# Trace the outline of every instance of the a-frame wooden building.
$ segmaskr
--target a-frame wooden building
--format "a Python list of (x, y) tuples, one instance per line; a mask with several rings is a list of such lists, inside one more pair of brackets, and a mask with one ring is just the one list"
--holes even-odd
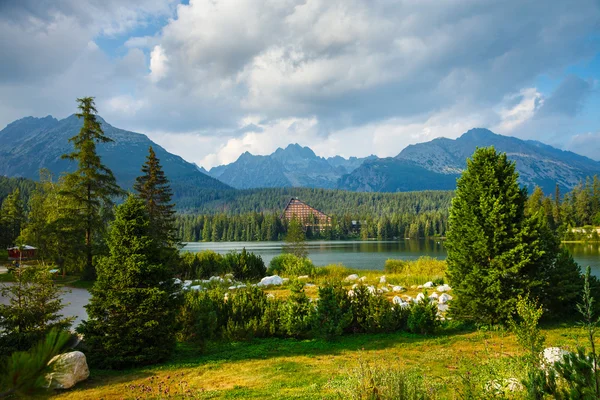
[(314, 229), (321, 230), (327, 227), (331, 226), (331, 217), (305, 203), (297, 198), (291, 198), (284, 209), (282, 215), (282, 219), (289, 221), (296, 217), (302, 224), (305, 228), (310, 226)]

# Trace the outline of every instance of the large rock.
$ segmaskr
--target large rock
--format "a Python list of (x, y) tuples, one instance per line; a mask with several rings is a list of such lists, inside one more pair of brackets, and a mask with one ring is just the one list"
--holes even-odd
[(285, 282), (282, 278), (277, 275), (272, 275), (274, 276), (269, 276), (262, 278), (260, 282), (256, 285), (259, 286), (281, 285)]
[(82, 352), (76, 351), (71, 352), (58, 355), (51, 359), (49, 363), (53, 368), (53, 372), (46, 375), (47, 387), (55, 389), (68, 389), (72, 387), (77, 383), (86, 379), (89, 377), (89, 369), (87, 364), (85, 355)]

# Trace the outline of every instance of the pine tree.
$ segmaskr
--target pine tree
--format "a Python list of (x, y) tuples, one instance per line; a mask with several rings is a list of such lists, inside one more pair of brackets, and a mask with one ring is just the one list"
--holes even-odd
[(83, 120), (83, 125), (78, 135), (68, 140), (74, 144), (75, 152), (63, 155), (64, 159), (77, 161), (78, 166), (77, 170), (65, 176), (66, 187), (64, 194), (75, 202), (79, 209), (79, 217), (82, 221), (85, 228), (85, 248), (86, 258), (83, 275), (85, 279), (93, 279), (95, 275), (93, 260), (94, 251), (93, 244), (94, 234), (104, 228), (104, 222), (102, 216), (102, 208), (111, 209), (113, 205), (113, 198), (123, 194), (117, 183), (112, 171), (102, 163), (100, 157), (96, 151), (96, 144), (113, 142), (110, 138), (104, 135), (100, 123), (96, 118), (97, 111), (95, 106), (93, 97), (77, 98), (80, 112), (75, 115)]
[(157, 243), (160, 247), (161, 261), (175, 268), (179, 253), (179, 241), (175, 224), (175, 205), (171, 202), (172, 196), (172, 191), (169, 185), (169, 182), (152, 147), (149, 147), (149, 153), (146, 161), (142, 167), (142, 176), (137, 177), (134, 186), (139, 198), (145, 202), (147, 209), (152, 233)]
[(25, 219), (24, 208), (19, 189), (15, 188), (13, 192), (5, 198), (0, 209), (0, 245), (4, 248), (14, 245), (16, 240), (20, 233), (22, 225)]
[(307, 257), (308, 253), (305, 240), (305, 235), (301, 223), (297, 218), (293, 218), (290, 222), (288, 226), (287, 234), (285, 238), (285, 242), (284, 250), (289, 253), (296, 255), (298, 257), (303, 258)]
[(54, 284), (48, 272), (44, 268), (30, 267), (16, 269), (14, 273), (15, 283), (9, 286), (0, 287), (0, 295), (8, 300), (8, 304), (0, 306), (0, 332), (4, 332), (0, 343), (0, 355), (6, 355), (18, 350), (27, 350), (36, 342), (40, 340), (53, 328), (64, 330), (71, 325), (73, 318), (64, 318), (60, 313), (64, 306), (61, 299), (62, 290)]
[(78, 327), (78, 331), (84, 334), (86, 344), (89, 348), (88, 359), (91, 364), (104, 368), (124, 368), (130, 366), (156, 363), (165, 360), (171, 353), (175, 345), (175, 318), (178, 299), (175, 293), (172, 270), (161, 262), (161, 255), (151, 228), (148, 212), (144, 201), (130, 195), (125, 202), (116, 208), (115, 219), (108, 233), (107, 242), (110, 252), (110, 256), (103, 258), (98, 265), (98, 278), (91, 291), (92, 295), (90, 302), (86, 307), (89, 318)]
[(136, 178), (136, 182), (133, 187), (138, 193), (138, 197), (142, 199), (146, 204), (152, 230), (158, 240), (164, 242), (164, 245), (168, 247), (174, 246), (178, 241), (175, 232), (174, 219), (175, 211), (175, 205), (171, 202), (172, 198), (172, 191), (169, 185), (169, 182), (152, 147), (150, 145), (147, 159), (142, 168), (143, 175)]
[(457, 317), (488, 323), (496, 323), (506, 321), (513, 311), (518, 295), (526, 295), (532, 288), (539, 287), (541, 283), (536, 275), (536, 264), (542, 254), (536, 232), (525, 216), (526, 190), (519, 187), (515, 164), (508, 161), (505, 154), (498, 154), (494, 148), (478, 148), (472, 158), (467, 161), (467, 168), (457, 182), (457, 188), (450, 212), (450, 229), (447, 236), (448, 264), (448, 274), (456, 296), (451, 310)]

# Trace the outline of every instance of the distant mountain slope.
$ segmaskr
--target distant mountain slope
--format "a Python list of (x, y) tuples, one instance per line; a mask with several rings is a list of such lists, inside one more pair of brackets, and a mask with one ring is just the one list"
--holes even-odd
[[(233, 163), (212, 168), (209, 172), (210, 175), (236, 188), (244, 189), (266, 187), (297, 187), (334, 188), (337, 184), (338, 179), (342, 176), (351, 172), (359, 166), (366, 159), (353, 157), (346, 159), (339, 156), (326, 159), (318, 156), (308, 147), (303, 147), (297, 144), (291, 144), (284, 149), (280, 148), (270, 155), (264, 156), (253, 155), (247, 152), (243, 154)], [(376, 158), (375, 155), (367, 158)]]
[(563, 191), (572, 189), (581, 180), (587, 176), (600, 175), (600, 162), (567, 151), (563, 151), (536, 141), (527, 141), (512, 137), (498, 135), (486, 129), (471, 129), (456, 140), (440, 138), (424, 143), (409, 146), (392, 159), (381, 159), (365, 163), (350, 174), (341, 178), (338, 184), (339, 189), (372, 191), (423, 190), (423, 181), (430, 182), (429, 190), (448, 189), (447, 184), (458, 176), (466, 166), (466, 161), (478, 147), (494, 146), (498, 151), (506, 152), (510, 160), (516, 161), (521, 183), (531, 188), (537, 184), (547, 193), (553, 193), (556, 183)]
[[(80, 119), (73, 115), (60, 121), (50, 116), (43, 118), (26, 117), (10, 124), (0, 132), (0, 175), (38, 179), (40, 168), (47, 168), (55, 174), (74, 170), (76, 166), (74, 162), (61, 159), (61, 155), (72, 151), (73, 147), (68, 139), (77, 134), (82, 124)], [(101, 122), (104, 133), (115, 142), (98, 145), (98, 150), (103, 162), (112, 170), (121, 186), (130, 190), (135, 179), (141, 172), (141, 167), (147, 155), (149, 145), (153, 147), (172, 185), (176, 197), (201, 195), (200, 191), (231, 189), (227, 185), (199, 171), (195, 165), (187, 162), (180, 157), (172, 154), (150, 140), (147, 136), (113, 127), (101, 118), (97, 117)]]

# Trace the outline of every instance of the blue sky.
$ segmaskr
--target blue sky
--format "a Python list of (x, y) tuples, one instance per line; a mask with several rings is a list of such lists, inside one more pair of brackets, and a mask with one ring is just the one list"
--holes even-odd
[(75, 97), (95, 95), (100, 114), (114, 126), (144, 133), (170, 151), (207, 168), (234, 161), (241, 153), (267, 154), (292, 142), (310, 146), (319, 155), (365, 156), (371, 154), (394, 156), (407, 145), (443, 136), (454, 139), (472, 127), (486, 127), (498, 133), (540, 141), (600, 160), (600, 3), (595, 0), (550, 1), (526, 0), (483, 1), (389, 0), (167, 0), (5, 0), (0, 2), (0, 37), (9, 38), (0, 42), (0, 127), (26, 115), (65, 117), (75, 111)]

